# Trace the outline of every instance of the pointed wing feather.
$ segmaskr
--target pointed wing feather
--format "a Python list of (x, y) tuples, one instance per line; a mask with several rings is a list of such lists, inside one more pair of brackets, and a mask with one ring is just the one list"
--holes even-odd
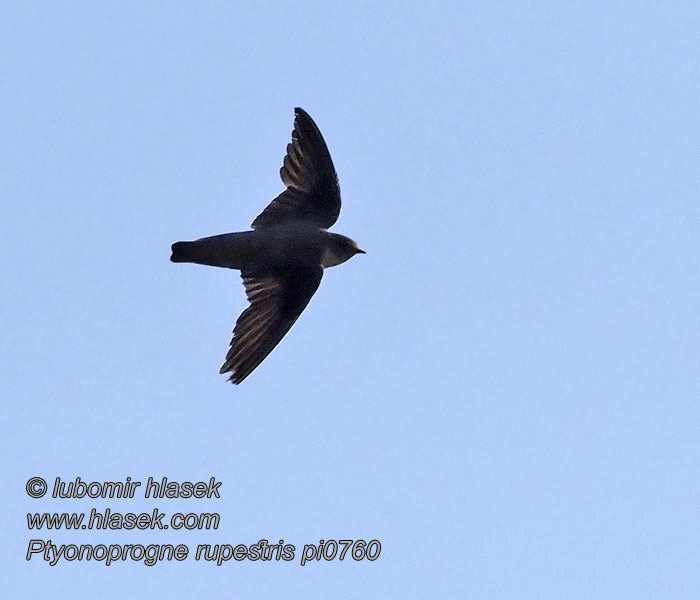
[(289, 270), (282, 275), (268, 274), (261, 275), (245, 272), (241, 273), (250, 305), (239, 317), (235, 326), (230, 348), (220, 373), (231, 372), (230, 381), (237, 384), (244, 380), (271, 352), (293, 325), (310, 300), (320, 284), (323, 270), (320, 266), (313, 268), (299, 266)]
[(252, 223), (254, 229), (263, 228), (290, 220), (303, 219), (311, 221), (323, 228), (328, 228), (336, 222), (341, 208), (340, 190), (337, 177), (328, 148), (316, 124), (302, 108), (295, 108), (295, 118), (291, 144), (287, 145), (287, 152), (280, 170), (280, 176), (287, 188), (284, 192), (274, 199)]

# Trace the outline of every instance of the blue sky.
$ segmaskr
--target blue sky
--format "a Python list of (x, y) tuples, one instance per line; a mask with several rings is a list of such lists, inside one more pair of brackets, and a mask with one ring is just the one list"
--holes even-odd
[[(50, 589), (57, 598), (233, 597), (384, 598), (695, 598), (700, 584), (700, 493), (698, 155), (700, 144), (700, 9), (690, 3), (603, 2), (277, 3), (5, 3), (0, 10), (2, 213), (0, 375), (5, 384), (2, 445), (3, 584), (9, 598), (34, 598)], [(313, 115), (327, 140), (340, 178), (344, 203), (336, 231), (354, 238), (368, 253), (326, 273), (317, 295), (284, 341), (242, 385), (234, 387), (218, 374), (236, 317), (247, 303), (236, 272), (168, 262), (173, 241), (244, 229), (282, 187), (278, 173), (297, 105)], [(36, 537), (60, 544), (253, 544), (262, 538), (302, 546), (328, 539), (381, 540), (381, 555), (375, 562), (229, 562), (220, 566), (192, 560), (159, 564), (25, 561), (28, 541)], [(31, 499), (24, 485), (33, 476), (103, 482), (167, 477), (175, 481), (222, 481), (221, 499)], [(92, 507), (125, 512), (218, 512), (222, 519), (216, 531), (28, 531), (27, 512), (89, 512)]]

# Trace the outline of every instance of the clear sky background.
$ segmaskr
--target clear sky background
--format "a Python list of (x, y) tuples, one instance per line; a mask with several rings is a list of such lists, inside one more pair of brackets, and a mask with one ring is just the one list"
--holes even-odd
[[(7, 598), (177, 598), (214, 597), (582, 599), (696, 598), (700, 584), (700, 208), (700, 8), (691, 2), (325, 2), (53, 3), (5, 2), (0, 9), (1, 308), (2, 450), (2, 582)], [(247, 303), (237, 272), (168, 262), (171, 242), (249, 228), (250, 222), (283, 187), (278, 174), (297, 105), (315, 117), (329, 145), (343, 190), (343, 212), (334, 230), (356, 239), (368, 253), (327, 272), (316, 296), (280, 347), (238, 388), (218, 374), (237, 317)], [(252, 544), (263, 538), (302, 546), (324, 539), (378, 539), (383, 547), (377, 561), (204, 563), (192, 560), (158, 564), (24, 561), (30, 537), (62, 544)], [(34, 500), (23, 489), (32, 476), (97, 481), (160, 479), (222, 481), (220, 500)], [(222, 521), (216, 531), (28, 531), (27, 512), (88, 512), (93, 507), (123, 512), (218, 512)]]

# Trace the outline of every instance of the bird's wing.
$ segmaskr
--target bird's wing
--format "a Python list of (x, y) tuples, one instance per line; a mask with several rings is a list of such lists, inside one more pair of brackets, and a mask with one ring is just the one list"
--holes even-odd
[(308, 220), (323, 228), (329, 228), (335, 223), (339, 215), (341, 206), (340, 190), (337, 177), (328, 148), (317, 126), (308, 114), (302, 108), (295, 108), (294, 130), (280, 172), (281, 178), (287, 188), (283, 193), (276, 197), (252, 223), (253, 229), (259, 229), (291, 220), (301, 219)]
[(230, 348), (220, 373), (231, 372), (230, 381), (237, 384), (244, 380), (267, 356), (275, 347), (289, 330), (302, 312), (319, 286), (323, 272), (322, 267), (318, 266), (311, 268), (300, 265), (287, 271), (283, 275), (269, 274), (241, 273), (250, 305), (239, 317), (235, 326)]

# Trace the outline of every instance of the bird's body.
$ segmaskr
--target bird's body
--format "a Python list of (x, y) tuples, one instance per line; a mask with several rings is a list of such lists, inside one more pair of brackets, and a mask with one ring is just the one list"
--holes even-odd
[(340, 264), (352, 256), (339, 253), (334, 249), (344, 244), (343, 239), (350, 239), (317, 227), (311, 223), (297, 220), (283, 223), (265, 229), (223, 234), (207, 237), (191, 242), (178, 242), (173, 245), (172, 262), (188, 262), (248, 271), (269, 270), (277, 271), (287, 269), (293, 262), (318, 263), (325, 268)]
[(330, 155), (318, 128), (305, 111), (297, 107), (294, 130), (280, 174), (287, 187), (252, 223), (253, 230), (206, 237), (190, 242), (173, 243), (171, 261), (188, 262), (240, 270), (250, 305), (237, 320), (230, 350), (220, 372), (231, 372), (231, 381), (238, 384), (253, 371), (272, 350), (291, 327), (306, 306), (320, 284), (324, 268), (340, 264), (358, 253), (364, 253), (351, 238), (326, 231), (337, 219), (340, 209), (340, 192)]

